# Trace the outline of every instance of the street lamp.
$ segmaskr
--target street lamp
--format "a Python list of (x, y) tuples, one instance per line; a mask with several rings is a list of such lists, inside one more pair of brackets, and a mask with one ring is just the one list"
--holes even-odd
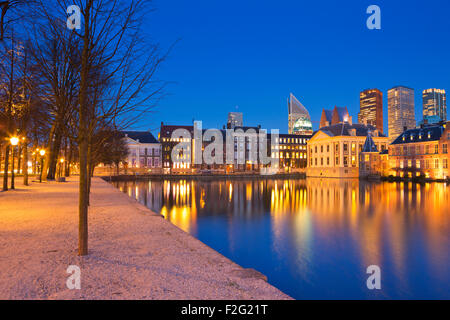
[(66, 159), (62, 158), (60, 160), (59, 176), (60, 177), (62, 177), (63, 172), (63, 168), (65, 160)]
[(39, 153), (41, 156), (41, 166), (39, 182), (42, 183), (43, 168), (44, 162), (44, 158), (46, 151), (44, 149), (40, 149)]
[[(11, 189), (15, 189), (15, 185), (14, 166), (14, 160), (15, 150), (15, 146), (17, 146), (19, 142), (19, 139), (16, 137), (11, 137), (10, 140), (10, 142), (12, 146), (12, 167), (11, 184)], [(7, 174), (6, 172), (5, 174)]]

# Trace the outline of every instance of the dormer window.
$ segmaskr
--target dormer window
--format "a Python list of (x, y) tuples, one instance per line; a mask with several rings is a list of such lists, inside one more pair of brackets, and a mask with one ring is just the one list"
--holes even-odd
[(414, 135), (412, 133), (410, 136), (410, 140), (412, 141), (414, 137)]
[(402, 140), (405, 141), (405, 135), (403, 135)]
[(432, 138), (431, 137), (431, 132), (428, 132), (428, 139)]
[(419, 134), (419, 139), (422, 139), (422, 133)]

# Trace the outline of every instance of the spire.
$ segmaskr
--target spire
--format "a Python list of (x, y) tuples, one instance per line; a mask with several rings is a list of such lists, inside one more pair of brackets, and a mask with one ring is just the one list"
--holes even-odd
[(366, 140), (363, 147), (362, 152), (378, 152), (378, 150), (372, 138), (372, 134), (370, 130), (369, 129), (368, 134)]

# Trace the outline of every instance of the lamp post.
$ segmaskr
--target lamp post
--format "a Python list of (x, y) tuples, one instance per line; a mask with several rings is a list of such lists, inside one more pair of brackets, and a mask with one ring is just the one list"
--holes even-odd
[(42, 183), (43, 168), (44, 162), (44, 158), (46, 151), (43, 149), (42, 148), (39, 152), (39, 153), (41, 156), (41, 164), (40, 173), (39, 182)]
[[(15, 189), (15, 185), (14, 166), (15, 158), (14, 160), (15, 150), (15, 146), (17, 146), (19, 142), (19, 139), (16, 137), (11, 137), (10, 140), (10, 142), (12, 146), (12, 162), (11, 179), (11, 189)], [(6, 172), (5, 174), (7, 174)]]
[(61, 158), (60, 161), (59, 173), (59, 177), (61, 178), (63, 173), (63, 167), (65, 160), (64, 158)]

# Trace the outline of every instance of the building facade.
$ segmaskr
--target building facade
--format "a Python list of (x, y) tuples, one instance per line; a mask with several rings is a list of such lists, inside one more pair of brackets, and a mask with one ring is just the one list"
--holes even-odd
[[(237, 127), (233, 129), (213, 130), (223, 140), (220, 149), (208, 150), (214, 140), (205, 137), (211, 130), (199, 128), (196, 124), (189, 126), (166, 125), (162, 124), (159, 137), (162, 147), (162, 164), (164, 173), (189, 174), (196, 173), (213, 173), (230, 174), (244, 172), (253, 172), (257, 173), (273, 164), (275, 169), (280, 172), (293, 172), (301, 169), (305, 170), (307, 163), (307, 144), (312, 135), (297, 135), (281, 134), (277, 135), (267, 134), (265, 129), (259, 127)], [(205, 160), (205, 153), (213, 155), (216, 160), (222, 160), (209, 163)], [(184, 144), (183, 151), (173, 151), (180, 143)], [(197, 146), (198, 142), (201, 138), (201, 147)], [(265, 163), (260, 157), (265, 156)]]
[(414, 104), (414, 89), (402, 86), (398, 86), (388, 90), (388, 127), (389, 141), (393, 142), (401, 133), (407, 129), (412, 129), (416, 127)]
[(363, 124), (370, 125), (376, 128), (379, 132), (383, 133), (383, 96), (381, 91), (377, 89), (369, 89), (361, 92), (360, 95), (360, 111), (358, 114), (358, 123)]
[(308, 152), (307, 157), (308, 165), (306, 173), (308, 177), (359, 178), (359, 160), (369, 132), (372, 132), (372, 139), (378, 151), (387, 150), (388, 142), (388, 138), (381, 133), (374, 127), (361, 124), (353, 124), (346, 122), (320, 128), (312, 137), (308, 144)]
[(126, 165), (128, 169), (142, 169), (144, 172), (153, 169), (161, 168), (161, 145), (150, 132), (140, 131), (121, 131), (126, 142), (129, 152)]
[(390, 170), (389, 174), (397, 177), (408, 178), (420, 177), (434, 179), (446, 179), (450, 176), (448, 167), (449, 163), (449, 154), (448, 150), (450, 142), (450, 122), (442, 123), (435, 125), (423, 125), (422, 127), (405, 131), (389, 146), (389, 162)]
[(228, 117), (227, 124), (227, 128), (229, 129), (233, 129), (236, 127), (243, 127), (243, 113), (239, 112), (229, 112)]
[(312, 135), (313, 129), (311, 119), (308, 111), (307, 110), (292, 93), (291, 93), (288, 99), (288, 130), (289, 134), (304, 135)]
[(433, 89), (428, 89), (424, 90), (422, 95), (423, 101), (423, 115), (424, 119), (428, 118), (433, 120), (433, 117), (438, 117), (442, 121), (446, 121), (447, 119), (446, 91), (445, 90), (432, 88)]

